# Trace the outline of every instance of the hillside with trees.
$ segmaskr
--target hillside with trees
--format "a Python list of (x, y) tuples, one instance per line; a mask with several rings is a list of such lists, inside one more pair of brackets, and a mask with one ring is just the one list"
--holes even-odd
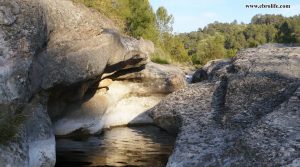
[(147, 39), (153, 41), (156, 47), (156, 52), (151, 56), (152, 61), (164, 64), (174, 64), (193, 65), (198, 67), (204, 65), (208, 60), (230, 57), (234, 56), (239, 49), (255, 47), (262, 44), (269, 43), (300, 43), (300, 15), (289, 17), (285, 17), (281, 15), (273, 15), (269, 14), (263, 15), (258, 14), (254, 16), (249, 24), (239, 23), (236, 20), (231, 23), (224, 23), (216, 22), (209, 24), (202, 29), (200, 28), (196, 31), (188, 33), (174, 34), (172, 26), (175, 19), (163, 6), (154, 11), (148, 0), (96, 0), (75, 0), (73, 1), (84, 3), (85, 5), (96, 9), (114, 21), (121, 29), (123, 33), (134, 37)]
[(192, 57), (193, 63), (195, 65), (201, 65), (205, 64), (209, 60), (219, 58), (230, 57), (234, 56), (238, 50), (245, 48), (257, 47), (259, 45), (267, 43), (300, 43), (300, 15), (291, 17), (284, 17), (281, 15), (268, 15), (270, 14), (262, 15), (257, 14), (253, 17), (250, 24), (238, 24), (235, 20), (231, 23), (225, 23), (215, 22), (208, 25), (202, 29), (194, 32), (180, 34), (179, 36), (182, 41), (189, 56)]

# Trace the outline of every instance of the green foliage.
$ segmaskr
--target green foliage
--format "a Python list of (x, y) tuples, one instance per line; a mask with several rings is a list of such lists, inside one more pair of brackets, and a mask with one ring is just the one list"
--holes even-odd
[(300, 15), (292, 17), (290, 22), (291, 24), (292, 30), (292, 34), (291, 34), (294, 38), (295, 41), (299, 44), (300, 44)]
[(184, 46), (179, 37), (172, 34), (173, 29), (172, 27), (174, 19), (173, 16), (168, 14), (167, 10), (163, 7), (159, 7), (156, 12), (156, 19), (157, 27), (159, 31), (159, 44), (162, 49), (167, 54), (169, 58), (170, 56), (169, 62), (185, 64), (190, 64), (191, 62), (191, 58), (188, 54), (184, 47)]
[(278, 24), (282, 23), (285, 18), (281, 15), (268, 14), (262, 15), (263, 14), (258, 14), (254, 16), (253, 16), (251, 20), (251, 24), (262, 25)]
[(120, 27), (123, 32), (134, 37), (139, 38), (141, 37), (145, 39), (151, 40), (155, 43), (157, 42), (159, 34), (158, 35), (158, 30), (156, 26), (156, 21), (155, 14), (150, 5), (148, 0), (137, 0), (139, 1), (133, 0), (73, 0), (73, 1), (85, 4), (87, 6), (93, 8), (97, 10), (111, 19)]
[(290, 42), (295, 43), (296, 41), (296, 39), (294, 35), (293, 34), (293, 28), (290, 22), (289, 21), (285, 21), (280, 25), (278, 33), (278, 41), (284, 43), (292, 43)]
[(181, 42), (179, 37), (173, 35), (168, 33), (164, 33), (162, 39), (163, 37), (162, 46), (163, 46), (166, 53), (170, 55), (171, 60), (174, 62), (185, 64), (187, 64), (191, 63), (191, 58), (188, 54), (184, 47), (183, 43)]
[(253, 17), (250, 24), (238, 23), (236, 20), (231, 23), (224, 23), (216, 22), (209, 24), (205, 27), (194, 32), (186, 33), (175, 35), (172, 34), (174, 17), (163, 7), (159, 7), (155, 13), (148, 0), (75, 0), (73, 1), (84, 3), (85, 5), (96, 9), (114, 21), (122, 28), (123, 32), (134, 37), (147, 39), (153, 41), (156, 47), (155, 53), (151, 56), (151, 60), (162, 64), (175, 63), (179, 63), (188, 65), (192, 63), (198, 67), (213, 59), (228, 57), (232, 57), (242, 48), (254, 47), (266, 43), (300, 43), (300, 15), (289, 17), (284, 17), (281, 15), (274, 15), (268, 14), (264, 15), (258, 14)]
[(126, 24), (126, 20), (130, 15), (131, 17), (131, 11), (129, 7), (129, 0), (85, 0), (73, 0), (73, 1), (85, 4), (87, 6), (95, 9), (105, 15), (116, 23), (118, 27), (120, 27), (125, 33)]
[(22, 114), (11, 114), (7, 112), (3, 111), (1, 111), (0, 114), (0, 144), (2, 144), (12, 139), (16, 134), (21, 123), (25, 120), (25, 116)]
[(150, 56), (152, 62), (154, 62), (160, 64), (170, 64), (172, 62), (171, 59), (170, 55), (169, 55), (162, 49), (158, 47), (154, 50), (156, 51)]
[(142, 37), (145, 39), (152, 40), (155, 44), (158, 39), (158, 31), (156, 25), (156, 20), (155, 15), (148, 1), (149, 0), (129, 0), (129, 5), (131, 12), (131, 16), (127, 18), (127, 32), (132, 36), (138, 38), (138, 37)]
[(159, 7), (156, 12), (156, 18), (157, 26), (161, 35), (164, 33), (171, 33), (173, 30), (173, 26), (172, 28), (174, 21), (174, 20), (173, 16), (168, 14), (167, 10), (163, 7)]
[(217, 59), (225, 57), (226, 53), (226, 51), (224, 47), (224, 40), (225, 42), (224, 36), (221, 35), (217, 33), (217, 34), (210, 36), (202, 40), (198, 43), (196, 52), (192, 57), (193, 63), (196, 64), (200, 64), (200, 65), (204, 64), (208, 61), (212, 59)]
[(230, 49), (226, 50), (226, 53), (225, 58), (231, 58), (235, 56), (238, 51), (237, 49)]
[(157, 47), (154, 54), (152, 54), (151, 59), (154, 62), (161, 64), (166, 64), (175, 63), (184, 64), (186, 65), (191, 64), (191, 58), (187, 53), (182, 42), (181, 42), (179, 38), (170, 34), (165, 34), (163, 38), (164, 39), (162, 44), (160, 45), (164, 47)]
[[(291, 17), (284, 17), (280, 15), (255, 15), (252, 19), (251, 24), (239, 24), (235, 21), (231, 23), (223, 23), (215, 22), (195, 32), (180, 34), (179, 36), (185, 47), (188, 53), (188, 55), (192, 57), (192, 60), (195, 65), (204, 65), (208, 61), (217, 58), (227, 57), (231, 57), (235, 55), (237, 51), (243, 48), (256, 47), (261, 44), (277, 42), (278, 43), (294, 43), (298, 42), (300, 45), (300, 15)], [(216, 35), (220, 37), (216, 38)]]

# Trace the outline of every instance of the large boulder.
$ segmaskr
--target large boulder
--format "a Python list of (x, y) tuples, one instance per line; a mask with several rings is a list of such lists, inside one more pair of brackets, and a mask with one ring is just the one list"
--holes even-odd
[(121, 71), (110, 77), (116, 80), (130, 80), (141, 83), (146, 87), (149, 87), (149, 91), (150, 90), (154, 93), (164, 93), (168, 94), (177, 90), (185, 87), (187, 83), (184, 77), (185, 75), (183, 71), (177, 67), (172, 65), (162, 65), (151, 62), (149, 62), (143, 67), (126, 71)]
[(212, 80), (217, 79), (222, 76), (227, 74), (228, 73), (233, 73), (235, 72), (235, 68), (234, 67), (231, 63), (232, 60), (230, 59), (215, 59), (217, 60), (212, 60), (210, 61), (201, 68), (195, 71), (192, 77), (191, 83), (195, 83), (201, 82), (207, 80)]
[[(161, 65), (153, 63), (149, 63), (144, 66), (137, 68), (122, 70), (111, 75), (105, 75), (98, 84), (94, 86), (93, 96), (82, 103), (78, 101), (72, 102), (68, 99), (76, 97), (75, 95), (67, 93), (61, 93), (66, 96), (52, 96), (48, 106), (50, 115), (54, 123), (55, 131), (55, 135), (80, 135), (82, 132), (92, 134), (101, 132), (101, 129), (117, 126), (144, 124), (153, 124), (153, 120), (151, 119), (146, 111), (154, 106), (158, 103), (168, 94), (172, 92), (186, 87), (186, 82), (184, 78), (184, 73), (179, 69), (173, 66), (167, 65)], [(82, 91), (74, 91), (74, 89), (70, 89), (71, 92), (76, 92), (77, 96)], [(84, 89), (83, 86), (79, 90)]]
[(60, 84), (60, 86), (68, 86), (75, 83), (81, 82), (85, 80), (100, 76), (105, 72), (115, 72), (119, 70), (127, 68), (138, 67), (148, 62), (148, 54), (152, 52), (154, 47), (152, 43), (143, 39), (139, 40), (124, 36), (117, 32), (111, 22), (102, 15), (79, 4), (75, 4), (71, 1), (66, 0), (60, 1), (47, 0), (42, 2), (47, 18), (47, 29), (49, 32), (49, 39), (47, 42), (47, 47), (41, 51), (33, 63), (31, 77), (33, 83), (32, 85), (40, 87), (44, 89), (48, 89)]
[[(47, 108), (52, 101), (54, 97), (67, 97), (70, 110), (74, 111), (72, 117), (76, 120), (78, 114), (87, 110), (92, 110), (90, 116), (100, 116), (93, 108), (104, 105), (99, 104), (97, 97), (92, 98), (94, 94), (94, 86), (101, 80), (103, 73), (114, 73), (121, 70), (143, 66), (149, 60), (148, 56), (155, 48), (150, 41), (134, 39), (120, 34), (112, 22), (103, 15), (80, 4), (75, 3), (70, 0), (0, 0), (0, 117), (0, 125), (9, 125), (1, 128), (8, 134), (0, 133), (0, 166), (32, 167), (41, 166), (53, 166), (55, 162), (54, 135)], [(61, 110), (55, 110), (50, 116), (59, 116)], [(46, 98), (37, 98), (42, 91)], [(25, 116), (22, 120), (14, 119), (20, 115)], [(50, 100), (43, 101), (49, 96)], [(67, 96), (63, 93), (72, 93)], [(74, 94), (70, 91), (64, 90), (74, 90)]]
[(197, 70), (192, 76), (191, 83), (195, 83), (204, 81), (208, 79), (208, 75), (206, 71), (203, 69), (201, 68)]
[(299, 138), (300, 130), (300, 98), (299, 94), (300, 88), (300, 48), (274, 45), (270, 45), (262, 47), (243, 50), (228, 64), (234, 68), (234, 73), (230, 70), (226, 72), (222, 67), (215, 71), (214, 74), (222, 74), (221, 76), (215, 75), (214, 79), (191, 85), (186, 89), (173, 93), (149, 111), (151, 116), (158, 125), (172, 133), (177, 133), (177, 140), (173, 153), (169, 159), (168, 166), (174, 166), (178, 167), (185, 166), (276, 166), (300, 166)]

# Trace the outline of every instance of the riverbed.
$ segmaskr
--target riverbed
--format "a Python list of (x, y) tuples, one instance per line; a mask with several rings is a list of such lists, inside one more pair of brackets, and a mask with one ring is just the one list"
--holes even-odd
[(106, 130), (100, 135), (85, 137), (61, 138), (57, 138), (57, 160), (56, 167), (99, 167), (106, 166), (104, 167), (117, 166), (128, 166), (135, 167), (139, 166), (152, 167), (162, 167), (166, 166), (169, 157), (172, 152), (175, 139), (175, 137), (170, 135), (164, 131), (154, 126), (143, 126), (139, 127), (119, 127)]

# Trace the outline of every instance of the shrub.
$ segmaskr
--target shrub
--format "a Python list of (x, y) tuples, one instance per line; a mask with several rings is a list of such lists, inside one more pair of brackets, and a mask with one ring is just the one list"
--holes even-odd
[(21, 113), (15, 114), (13, 114), (9, 112), (5, 111), (1, 111), (0, 114), (0, 144), (6, 143), (6, 142), (10, 140), (16, 135), (21, 124), (25, 119), (25, 115)]

